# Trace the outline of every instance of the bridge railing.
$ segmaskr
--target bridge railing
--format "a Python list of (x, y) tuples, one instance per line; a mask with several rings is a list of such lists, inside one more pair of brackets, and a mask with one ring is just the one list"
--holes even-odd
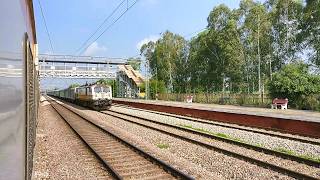
[(40, 70), (40, 78), (50, 77), (67, 78), (110, 78), (114, 79), (116, 78), (116, 74), (115, 72), (99, 71), (91, 71), (83, 70), (85, 71), (77, 70), (58, 70), (54, 69), (56, 70)]

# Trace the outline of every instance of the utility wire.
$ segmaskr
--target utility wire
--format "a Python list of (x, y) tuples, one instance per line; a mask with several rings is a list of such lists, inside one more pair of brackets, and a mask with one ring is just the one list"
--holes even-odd
[(54, 51), (51, 38), (50, 35), (50, 33), (49, 33), (46, 21), (43, 10), (42, 6), (40, 2), (40, 0), (38, 0), (39, 5), (40, 7), (42, 18), (44, 22), (45, 27), (47, 35), (48, 36), (51, 49), (51, 50), (54, 55)]
[(117, 22), (120, 18), (134, 6), (139, 0), (136, 0), (131, 6), (127, 7), (127, 9), (115, 20), (103, 31), (100, 35), (96, 38), (95, 39), (93, 42), (86, 46), (85, 47), (79, 54), (81, 54), (90, 46), (97, 40), (107, 31)]
[(104, 20), (94, 32), (90, 35), (88, 39), (85, 40), (87, 41), (83, 41), (85, 42), (75, 51), (75, 53), (82, 49), (88, 42), (101, 28), (113, 15), (121, 6), (126, 0), (123, 0), (112, 12), (109, 16), (107, 16)]

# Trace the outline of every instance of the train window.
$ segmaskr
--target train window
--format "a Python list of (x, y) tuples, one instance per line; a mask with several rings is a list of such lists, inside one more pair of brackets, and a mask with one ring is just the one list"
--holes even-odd
[(84, 88), (79, 88), (78, 90), (79, 94), (83, 95), (87, 94), (86, 93)]
[(100, 87), (95, 87), (94, 90), (95, 93), (98, 93), (102, 92), (102, 88)]
[(91, 89), (92, 88), (88, 87), (86, 89), (86, 95), (91, 95), (92, 94)]
[(108, 87), (102, 87), (102, 92), (110, 92), (110, 88)]

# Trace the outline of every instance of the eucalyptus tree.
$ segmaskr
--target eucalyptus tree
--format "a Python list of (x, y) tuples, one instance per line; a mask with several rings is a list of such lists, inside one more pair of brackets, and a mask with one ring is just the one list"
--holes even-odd
[[(265, 6), (259, 2), (255, 2), (251, 0), (244, 0), (240, 2), (240, 7), (237, 11), (239, 15), (239, 23), (241, 35), (241, 41), (243, 44), (245, 51), (247, 82), (252, 81), (252, 91), (256, 90), (255, 89), (255, 84), (257, 84), (259, 93), (261, 93), (264, 82), (264, 78), (266, 74), (271, 75), (271, 68), (271, 56), (270, 43), (271, 24), (269, 15)], [(254, 82), (258, 81), (258, 83)]]
[(272, 43), (273, 57), (276, 69), (280, 69), (284, 64), (296, 61), (299, 57), (299, 54), (301, 50), (301, 44), (296, 40), (301, 30), (300, 28), (303, 16), (303, 4), (302, 0), (270, 0), (265, 3), (270, 11), (272, 23)]
[(140, 71), (141, 61), (142, 61), (141, 58), (137, 57), (139, 58), (135, 58), (131, 57), (127, 59), (127, 63), (132, 66), (134, 70)]
[(187, 41), (181, 36), (167, 31), (162, 34), (162, 37), (158, 41), (154, 43), (150, 42), (142, 46), (141, 51), (142, 53), (150, 63), (150, 67), (151, 73), (156, 79), (164, 81), (168, 90), (173, 93), (174, 89), (178, 92), (185, 91), (185, 86), (187, 78), (186, 68), (187, 60), (187, 52), (188, 54)]
[(190, 43), (189, 60), (190, 83), (193, 89), (207, 92), (216, 91), (225, 91), (226, 84), (229, 84), (229, 89), (238, 91), (243, 81), (242, 68), (244, 64), (244, 55), (239, 33), (237, 27), (237, 22), (233, 11), (224, 5), (219, 5), (221, 6), (214, 7), (207, 18), (208, 24), (208, 28), (193, 38)]
[(302, 29), (303, 33), (302, 42), (305, 42), (307, 49), (309, 49), (310, 50), (309, 55), (309, 60), (320, 68), (320, 0), (306, 0), (306, 5), (304, 9), (304, 13), (302, 25)]
[[(153, 55), (155, 47), (155, 43), (152, 41), (151, 41), (147, 43), (142, 45), (142, 47), (140, 49), (140, 54), (144, 56), (146, 61), (145, 62), (145, 70), (146, 74), (145, 76), (146, 80), (145, 87), (146, 90), (145, 91), (146, 93), (145, 98), (148, 99), (150, 91), (149, 81), (150, 63), (154, 62), (153, 61)], [(151, 72), (152, 74), (154, 73), (152, 72)]]
[(244, 55), (239, 33), (237, 26), (237, 20), (233, 11), (232, 11), (226, 6), (222, 4), (214, 8), (210, 13), (208, 19), (209, 37), (210, 41), (207, 45), (211, 55), (213, 62), (215, 61), (216, 66), (214, 67), (218, 69), (214, 70), (221, 75), (217, 77), (220, 77), (222, 81), (222, 91), (224, 91), (225, 86), (225, 82), (228, 78), (229, 82), (230, 90), (239, 90), (240, 86), (242, 83), (243, 77), (242, 79), (243, 73), (242, 68), (244, 64)]
[(146, 61), (151, 62), (152, 62), (153, 54), (155, 47), (155, 43), (152, 41), (151, 41), (147, 43), (142, 45), (142, 48), (141, 46), (140, 51), (141, 55), (143, 55), (146, 59)]
[[(219, 61), (216, 61), (217, 56), (220, 56), (214, 52), (218, 46), (211, 41), (214, 39), (209, 37), (214, 35), (211, 35), (209, 30), (205, 30), (199, 34), (190, 41), (190, 49), (189, 56), (188, 71), (190, 74), (190, 83), (194, 91), (201, 92), (212, 90), (217, 88), (221, 81), (220, 74), (221, 76), (221, 71), (219, 74), (218, 70), (221, 70), (218, 65)], [(211, 46), (211, 49), (208, 47)]]

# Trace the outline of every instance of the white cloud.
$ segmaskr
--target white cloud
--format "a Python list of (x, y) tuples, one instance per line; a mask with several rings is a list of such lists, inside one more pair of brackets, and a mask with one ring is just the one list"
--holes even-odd
[(158, 35), (152, 35), (150, 36), (145, 38), (138, 42), (136, 46), (136, 47), (139, 51), (143, 45), (146, 44), (151, 41), (155, 42), (161, 37)]
[(107, 49), (105, 46), (97, 44), (99, 43), (97, 42), (93, 42), (85, 51), (83, 54), (83, 55), (88, 56), (101, 56), (106, 54), (104, 53), (108, 50)]

